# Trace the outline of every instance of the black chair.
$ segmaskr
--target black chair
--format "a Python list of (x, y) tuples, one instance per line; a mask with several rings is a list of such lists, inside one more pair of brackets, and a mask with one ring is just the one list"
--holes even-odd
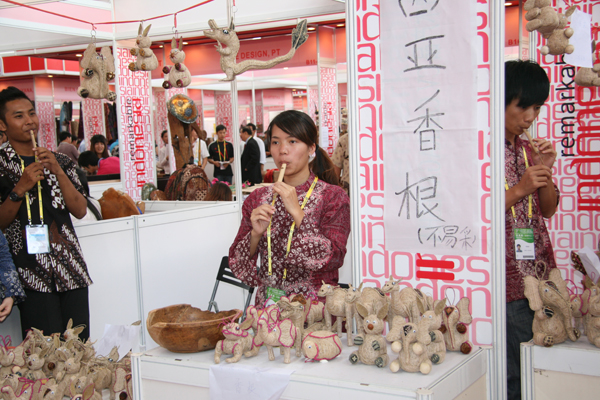
[(211, 311), (214, 304), (215, 312), (219, 313), (219, 309), (216, 301), (214, 300), (216, 295), (219, 284), (221, 282), (227, 283), (241, 288), (248, 291), (248, 296), (245, 305), (243, 309), (242, 322), (245, 318), (246, 314), (246, 310), (250, 303), (255, 288), (247, 285), (240, 281), (233, 273), (229, 267), (228, 257), (226, 256), (222, 258), (212, 295), (208, 307), (208, 311)]

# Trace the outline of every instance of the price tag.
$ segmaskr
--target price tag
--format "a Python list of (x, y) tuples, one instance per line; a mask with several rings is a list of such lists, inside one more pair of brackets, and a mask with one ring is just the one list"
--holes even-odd
[(50, 253), (49, 242), (48, 226), (44, 224), (45, 225), (26, 225), (26, 235), (27, 249), (29, 254)]
[(534, 260), (535, 258), (534, 233), (532, 228), (515, 228), (514, 230), (515, 250), (516, 260)]

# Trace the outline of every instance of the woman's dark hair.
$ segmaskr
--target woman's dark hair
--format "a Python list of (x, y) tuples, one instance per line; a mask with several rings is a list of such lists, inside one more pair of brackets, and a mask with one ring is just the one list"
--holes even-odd
[(227, 184), (221, 182), (217, 182), (212, 185), (203, 201), (232, 201), (232, 192), (230, 188)]
[(96, 153), (95, 148), (95, 144), (98, 143), (103, 143), (104, 145), (104, 149), (100, 157), (98, 158), (106, 158), (110, 157), (110, 155), (108, 151), (107, 141), (105, 137), (102, 135), (98, 134), (91, 137), (90, 142), (90, 150)]
[(318, 146), (318, 131), (314, 122), (306, 113), (295, 110), (287, 110), (277, 115), (271, 122), (267, 131), (267, 140), (270, 145), (272, 137), (272, 128), (276, 126), (289, 135), (296, 138), (309, 146), (316, 145), (315, 157), (309, 166), (312, 172), (320, 179), (328, 183), (335, 185), (339, 185), (339, 179), (334, 169), (334, 165), (326, 151)]
[(519, 100), (518, 106), (524, 108), (534, 105), (543, 105), (549, 96), (550, 84), (546, 71), (540, 65), (533, 61), (527, 60), (512, 60), (505, 63), (505, 106), (507, 106), (515, 99)]

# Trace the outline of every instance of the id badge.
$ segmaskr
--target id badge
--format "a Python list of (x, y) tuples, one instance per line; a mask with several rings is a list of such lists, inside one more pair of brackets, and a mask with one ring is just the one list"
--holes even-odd
[(514, 230), (515, 250), (516, 260), (535, 260), (535, 255), (534, 236), (533, 229), (529, 228), (516, 228)]
[(27, 249), (29, 254), (49, 253), (50, 251), (49, 241), (48, 226), (44, 224), (45, 225), (26, 225), (26, 235)]
[(225, 170), (226, 168), (226, 166), (225, 166), (223, 161), (220, 161), (220, 170)]
[(277, 303), (280, 299), (281, 297), (286, 296), (286, 292), (283, 290), (271, 287), (267, 287), (266, 290), (266, 296), (269, 300), (267, 301), (267, 305), (273, 304)]

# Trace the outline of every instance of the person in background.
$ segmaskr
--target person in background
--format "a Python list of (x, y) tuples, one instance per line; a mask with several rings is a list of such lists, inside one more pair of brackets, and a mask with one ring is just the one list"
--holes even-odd
[(11, 255), (8, 243), (3, 233), (0, 230), (0, 322), (2, 322), (10, 315), (13, 306), (25, 300), (25, 293), (23, 289)]
[(226, 183), (221, 182), (217, 182), (212, 185), (207, 194), (203, 201), (232, 201), (232, 192), (230, 188)]
[[(241, 225), (229, 252), (229, 264), (234, 274), (249, 286), (257, 287), (255, 304), (262, 307), (268, 298), (276, 302), (283, 295), (291, 296), (301, 293), (307, 298), (316, 300), (318, 290), (323, 282), (334, 285), (338, 282), (338, 269), (342, 266), (346, 250), (346, 245), (350, 230), (350, 215), (349, 198), (339, 185), (339, 181), (333, 172), (333, 166), (326, 152), (317, 145), (318, 133), (315, 124), (307, 114), (293, 109), (281, 113), (273, 119), (267, 132), (274, 160), (278, 168), (287, 165), (283, 181), (254, 190), (243, 203)], [(257, 270), (257, 261), (260, 253), (260, 268)], [(314, 161), (308, 161), (314, 153)]]
[(252, 133), (252, 137), (257, 143), (259, 147), (260, 153), (260, 166), (261, 176), (264, 176), (265, 172), (264, 167), (266, 163), (266, 155), (265, 144), (263, 140), (257, 136), (257, 129), (255, 124), (251, 123), (250, 122), (247, 126), (251, 129)]
[(191, 130), (190, 134), (192, 141), (192, 150), (194, 159), (192, 163), (201, 166), (204, 170), (208, 161), (209, 154), (207, 146), (204, 140), (198, 137), (198, 135), (195, 130)]
[(79, 155), (78, 164), (79, 162), (80, 167), (87, 171), (88, 175), (97, 175), (120, 174), (120, 159), (117, 157), (111, 157), (99, 159), (95, 153), (91, 151), (85, 151)]
[(79, 153), (81, 153), (87, 150), (86, 145), (86, 141), (84, 137), (83, 139), (81, 139), (78, 146), (77, 146)]
[(233, 173), (231, 165), (234, 159), (234, 152), (233, 145), (225, 140), (227, 131), (225, 125), (218, 125), (216, 128), (218, 140), (210, 144), (208, 148), (209, 155), (208, 162), (214, 165), (214, 172), (213, 176), (220, 181), (227, 182), (231, 184), (233, 180)]
[(59, 137), (60, 143), (57, 148), (57, 152), (67, 155), (73, 162), (77, 163), (78, 158), (79, 156), (79, 152), (76, 147), (72, 143), (72, 135), (68, 132), (64, 131), (59, 133)]
[(168, 141), (168, 132), (169, 131), (165, 130), (161, 132), (161, 139), (163, 142), (163, 147), (159, 149), (158, 154), (158, 160), (157, 167), (163, 170), (165, 174), (169, 175), (171, 172), (171, 168), (169, 160), (170, 149), (170, 145)]
[(244, 182), (250, 182), (250, 186), (262, 182), (262, 177), (260, 167), (260, 151), (257, 142), (252, 137), (252, 130), (248, 127), (242, 127), (240, 135), (241, 140), (246, 142), (241, 158), (242, 180)]
[(19, 306), (23, 338), (29, 329), (35, 327), (47, 333), (64, 332), (70, 317), (75, 325), (86, 325), (80, 336), (85, 341), (89, 336), (89, 311), (88, 288), (92, 283), (70, 215), (80, 219), (87, 213), (87, 202), (73, 162), (66, 156), (41, 147), (33, 147), (30, 132), (38, 133), (39, 121), (32, 102), (23, 92), (12, 86), (0, 92), (0, 130), (7, 132), (8, 142), (0, 150), (0, 228), (5, 234), (27, 298)]
[(349, 138), (347, 133), (344, 133), (339, 139), (335, 150), (333, 154), (332, 161), (335, 167), (336, 174), (340, 179), (341, 184), (348, 195), (349, 193), (349, 161), (348, 142)]
[[(524, 294), (524, 277), (530, 275), (548, 279), (549, 271), (556, 267), (553, 249), (544, 219), (552, 217), (556, 211), (560, 194), (552, 178), (552, 167), (556, 159), (557, 154), (550, 142), (539, 138), (533, 139), (534, 144), (542, 155), (537, 154), (527, 140), (522, 140), (520, 136), (533, 124), (549, 95), (550, 83), (545, 70), (533, 61), (519, 61), (505, 62), (505, 209), (506, 289), (507, 383), (508, 399), (521, 399), (520, 343), (530, 341), (533, 337), (532, 326), (534, 315)], [(529, 254), (523, 251), (519, 252), (516, 246), (516, 229), (530, 233), (534, 238), (534, 250)], [(541, 260), (546, 266), (537, 265)], [(530, 217), (528, 209), (532, 210)]]
[(106, 138), (102, 135), (98, 134), (91, 137), (90, 143), (91, 151), (93, 151), (99, 159), (111, 157), (108, 151), (107, 142)]

